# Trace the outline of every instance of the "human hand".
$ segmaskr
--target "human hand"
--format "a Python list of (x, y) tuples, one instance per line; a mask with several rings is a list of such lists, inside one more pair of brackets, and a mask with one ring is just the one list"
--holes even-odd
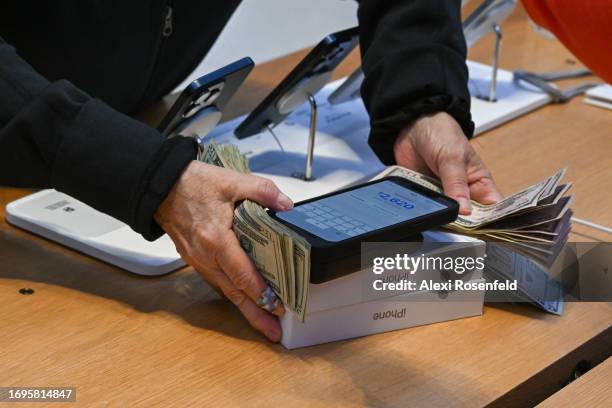
[(180, 255), (187, 263), (194, 267), (211, 286), (224, 295), (236, 306), (254, 328), (261, 332), (271, 341), (278, 342), (281, 336), (281, 328), (277, 317), (285, 312), (281, 303), (272, 314), (259, 307), (256, 303), (267, 286), (264, 280), (256, 270), (253, 263), (242, 249), (232, 229), (235, 204), (240, 201), (248, 199), (277, 211), (284, 211), (293, 207), (292, 201), (279, 190), (272, 181), (252, 175), (248, 175), (193, 160), (188, 166), (179, 180), (157, 210), (154, 218), (173, 240)]
[(500, 201), (502, 197), (488, 169), (474, 150), (457, 122), (451, 116), (443, 112), (423, 116), (402, 130), (394, 145), (394, 153), (397, 164), (425, 174), (434, 174), (441, 179), (445, 194), (459, 202), (461, 214), (466, 215), (471, 214), (471, 199), (484, 204), (490, 204)]

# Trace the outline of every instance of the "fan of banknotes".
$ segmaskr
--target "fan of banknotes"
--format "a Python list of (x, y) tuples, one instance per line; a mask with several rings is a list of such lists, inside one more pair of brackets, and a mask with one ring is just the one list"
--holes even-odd
[[(469, 216), (460, 215), (455, 222), (448, 224), (447, 228), (462, 234), (474, 236), (487, 241), (511, 242), (513, 247), (548, 267), (553, 263), (569, 236), (572, 212), (570, 208), (573, 196), (565, 196), (572, 183), (560, 184), (567, 170), (563, 169), (550, 177), (510, 196), (495, 204), (485, 205), (472, 201), (472, 212)], [(377, 175), (375, 179), (391, 176), (403, 177), (435, 191), (443, 192), (439, 180), (399, 166), (392, 166)]]
[[(445, 227), (461, 234), (473, 236), (489, 242), (498, 242), (487, 246), (488, 261), (484, 273), (490, 279), (516, 279), (519, 288), (511, 293), (487, 293), (486, 301), (528, 302), (548, 312), (560, 315), (563, 311), (564, 295), (563, 279), (552, 275), (558, 272), (553, 265), (557, 260), (568, 239), (571, 227), (572, 211), (570, 207), (573, 197), (565, 195), (571, 187), (570, 183), (560, 184), (565, 174), (564, 168), (547, 179), (507, 197), (498, 203), (490, 205), (485, 205), (472, 201), (472, 213), (468, 216), (461, 215), (452, 223)], [(428, 188), (441, 192), (441, 185), (438, 180), (399, 166), (392, 166), (381, 173), (374, 178), (393, 176), (403, 177)]]
[[(253, 261), (258, 271), (271, 287), (286, 307), (294, 311), (303, 322), (304, 320), (310, 277), (310, 245), (304, 238), (269, 216), (263, 207), (249, 200), (245, 200), (236, 207), (234, 217), (234, 230), (242, 247)], [(207, 163), (245, 173), (250, 173), (247, 160), (240, 152), (237, 147), (229, 144), (219, 145), (210, 142), (203, 150), (200, 156), (200, 160)]]

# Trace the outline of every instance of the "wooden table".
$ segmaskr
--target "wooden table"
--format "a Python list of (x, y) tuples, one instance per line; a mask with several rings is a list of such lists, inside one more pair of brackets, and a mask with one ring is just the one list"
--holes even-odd
[(612, 358), (609, 358), (602, 363), (547, 399), (541, 404), (538, 405), (539, 408), (549, 408), (596, 407), (608, 407), (612, 406)]
[[(291, 351), (269, 343), (249, 327), (237, 311), (207, 286), (191, 268), (158, 279), (137, 277), (0, 222), (0, 382), (0, 386), (76, 386), (78, 405), (87, 406), (252, 406), (372, 406), (385, 407), (426, 406), (531, 405), (545, 399), (566, 384), (576, 365), (583, 360), (596, 364), (608, 357), (612, 348), (612, 303), (569, 303), (562, 317), (550, 315), (526, 305), (488, 305), (483, 316)], [(549, 175), (562, 166), (569, 166), (567, 179), (574, 181), (574, 206), (577, 216), (612, 226), (612, 113), (583, 104), (579, 97), (566, 105), (548, 106), (475, 139), (473, 144), (492, 170), (502, 190), (507, 194)], [(576, 67), (575, 59), (556, 42), (540, 38), (529, 28), (521, 11), (506, 25), (502, 67), (544, 70)], [(230, 108), (233, 116), (250, 110), (305, 53), (299, 53), (258, 67)], [(5, 204), (30, 192), (26, 190), (0, 188), (0, 218)], [(491, 44), (487, 39), (472, 50), (470, 58), (488, 63)], [(611, 238), (576, 225), (573, 239), (607, 239)], [(353, 55), (337, 73), (344, 76), (357, 66), (358, 55)], [(141, 115), (151, 121), (158, 119), (163, 107)], [(23, 287), (35, 289), (33, 296), (18, 293)]]

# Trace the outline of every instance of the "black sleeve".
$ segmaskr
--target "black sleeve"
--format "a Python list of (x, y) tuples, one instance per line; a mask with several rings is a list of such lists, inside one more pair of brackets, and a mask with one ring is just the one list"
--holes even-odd
[(461, 22), (461, 5), (459, 0), (361, 0), (358, 13), (361, 35), (362, 65), (365, 77), (362, 89), (362, 96), (371, 118), (370, 145), (385, 164), (394, 164), (393, 144), (400, 130), (423, 114), (444, 111), (450, 114), (459, 123), (467, 137), (472, 137), (474, 127), (470, 113), (470, 98), (467, 86), (468, 73), (465, 61), (467, 52)]
[(52, 187), (68, 194), (126, 223), (151, 241), (163, 233), (153, 218), (154, 213), (190, 161), (196, 157), (197, 148), (191, 139), (180, 137), (166, 140), (155, 130), (112, 109), (99, 100), (92, 98), (67, 81), (49, 82), (18, 56), (14, 48), (0, 39), (0, 185), (42, 188)]

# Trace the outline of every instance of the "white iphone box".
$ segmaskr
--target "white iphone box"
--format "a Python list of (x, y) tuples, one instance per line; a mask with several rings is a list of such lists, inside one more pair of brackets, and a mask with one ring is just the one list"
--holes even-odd
[[(439, 322), (480, 315), (482, 314), (485, 290), (438, 291), (428, 290), (384, 291), (376, 292), (364, 289), (364, 285), (371, 284), (372, 269), (364, 269), (321, 284), (310, 284), (305, 320), (301, 322), (295, 313), (288, 311), (281, 320), (283, 332), (281, 342), (286, 348), (291, 349), (412, 327)], [(429, 256), (455, 257), (459, 256), (484, 257), (486, 253), (486, 245), (484, 241), (457, 234), (438, 231), (427, 231), (423, 233), (423, 242), (465, 243), (467, 245), (453, 245), (435, 248), (434, 252), (423, 254)], [(485, 282), (481, 268), (473, 270), (464, 280), (470, 283)]]
[[(476, 291), (453, 291), (443, 294), (432, 291), (417, 291), (373, 301), (356, 303), (341, 307), (319, 311), (312, 313), (308, 310), (304, 322), (300, 322), (296, 314), (289, 311), (281, 318), (282, 334), (281, 344), (287, 348), (292, 349), (369, 335), (462, 318), (482, 315), (484, 302), (484, 290)], [(321, 285), (326, 285), (328, 290), (333, 291), (334, 280)], [(478, 283), (486, 281), (482, 278), (469, 281), (471, 283)]]

